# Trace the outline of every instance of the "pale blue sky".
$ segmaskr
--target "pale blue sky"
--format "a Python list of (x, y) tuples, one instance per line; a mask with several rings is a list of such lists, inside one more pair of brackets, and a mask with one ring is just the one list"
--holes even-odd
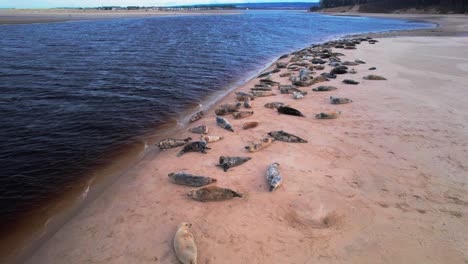
[(129, 6), (133, 5), (140, 6), (162, 6), (186, 4), (202, 4), (225, 3), (241, 3), (280, 2), (318, 2), (318, 0), (267, 0), (252, 1), (238, 0), (195, 0), (197, 1), (189, 0), (0, 0), (0, 8), (38, 8), (61, 7), (86, 7), (109, 6)]

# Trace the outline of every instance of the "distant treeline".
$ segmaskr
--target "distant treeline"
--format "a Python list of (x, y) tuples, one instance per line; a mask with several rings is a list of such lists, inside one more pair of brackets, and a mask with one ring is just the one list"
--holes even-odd
[(367, 12), (388, 12), (399, 9), (412, 8), (416, 8), (421, 9), (434, 7), (439, 9), (440, 12), (448, 12), (450, 11), (459, 13), (463, 13), (468, 12), (468, 0), (320, 0), (320, 8), (330, 8), (342, 6), (360, 5), (360, 11)]

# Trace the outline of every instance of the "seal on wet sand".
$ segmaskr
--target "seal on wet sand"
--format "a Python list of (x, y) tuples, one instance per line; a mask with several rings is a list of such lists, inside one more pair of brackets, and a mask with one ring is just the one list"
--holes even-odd
[(189, 129), (190, 132), (200, 134), (204, 134), (208, 133), (209, 130), (207, 126), (206, 125), (203, 125), (195, 127)]
[(256, 152), (261, 150), (264, 149), (272, 144), (275, 140), (274, 138), (270, 137), (266, 137), (262, 139), (254, 142), (250, 142), (246, 147), (245, 145), (245, 149), (250, 152)]
[(256, 90), (252, 91), (253, 95), (257, 97), (275, 96), (276, 94), (271, 91), (261, 91)]
[(186, 153), (191, 152), (199, 152), (205, 154), (207, 154), (206, 150), (211, 148), (208, 148), (207, 146), (207, 142), (203, 140), (199, 141), (194, 141), (185, 145), (181, 151), (177, 154), (177, 157), (179, 157)]
[(240, 119), (245, 118), (254, 114), (254, 111), (238, 111), (240, 112), (236, 112), (232, 114), (235, 119)]
[(317, 87), (312, 89), (312, 90), (317, 92), (328, 91), (336, 90), (338, 89), (334, 86), (321, 86)]
[(216, 118), (216, 122), (218, 126), (232, 132), (234, 132), (234, 130), (232, 124), (230, 124), (228, 120), (222, 117), (218, 116)]
[(161, 141), (157, 144), (160, 149), (163, 150), (164, 150), (177, 147), (182, 146), (189, 142), (189, 141), (193, 139), (190, 137), (188, 137), (184, 139), (172, 139), (174, 138), (165, 139)]
[(216, 182), (217, 180), (213, 178), (203, 176), (195, 175), (183, 172), (177, 172), (173, 173), (167, 174), (171, 182), (180, 185), (182, 185), (194, 187), (200, 187)]
[(330, 99), (330, 103), (333, 104), (345, 104), (353, 102), (353, 100), (348, 98), (343, 97), (339, 97), (331, 96)]
[(358, 82), (350, 79), (347, 79), (343, 80), (343, 83), (352, 85), (356, 85), (360, 83)]
[(222, 167), (225, 172), (230, 168), (241, 165), (251, 159), (250, 157), (233, 157), (221, 156), (219, 159), (219, 164), (215, 166)]
[(285, 106), (281, 106), (277, 108), (278, 113), (289, 115), (304, 117), (305, 117), (300, 111), (291, 107)]
[(212, 201), (221, 201), (228, 200), (232, 199), (236, 197), (243, 197), (243, 195), (237, 192), (227, 188), (220, 187), (213, 185), (212, 186), (208, 186), (197, 189), (191, 190), (187, 195), (193, 199), (201, 202)]
[(269, 186), (269, 191), (271, 192), (281, 186), (282, 182), (282, 178), (279, 172), (279, 164), (276, 162), (268, 166), (266, 174), (266, 179)]
[(336, 111), (338, 112), (326, 112), (326, 113), (324, 112), (320, 113), (315, 116), (318, 119), (336, 119), (341, 113), (341, 111)]
[(192, 224), (183, 222), (179, 225), (174, 237), (173, 244), (176, 255), (179, 260), (182, 264), (197, 264), (197, 247), (193, 235), (189, 231), (192, 225)]
[(204, 113), (203, 111), (200, 111), (196, 113), (190, 118), (189, 122), (191, 123), (199, 120), (203, 117)]
[(272, 109), (277, 109), (281, 106), (285, 106), (285, 104), (281, 102), (269, 102), (271, 103), (266, 103), (264, 106), (264, 107)]
[(252, 108), (251, 99), (248, 97), (247, 96), (244, 100), (244, 104), (243, 102), (245, 108)]
[(281, 141), (293, 143), (308, 143), (308, 141), (301, 138), (292, 134), (290, 134), (281, 130), (279, 131), (273, 131), (268, 133), (268, 135), (269, 135), (275, 139)]
[(215, 110), (215, 114), (218, 115), (226, 115), (235, 112), (239, 111), (240, 107), (241, 107), (242, 103), (238, 102), (239, 103), (231, 104), (225, 104), (221, 105), (216, 109)]
[(249, 129), (257, 127), (259, 124), (259, 122), (255, 121), (250, 121), (252, 122), (247, 122), (243, 124), (243, 129)]
[(362, 77), (367, 80), (388, 80), (385, 77), (377, 75), (370, 75)]
[(225, 137), (220, 136), (206, 135), (201, 135), (201, 140), (205, 140), (207, 143), (211, 143), (216, 142), (223, 139)]
[(252, 100), (254, 100), (255, 97), (251, 94), (243, 92), (236, 92), (236, 99), (240, 101), (245, 101), (246, 98), (248, 98)]

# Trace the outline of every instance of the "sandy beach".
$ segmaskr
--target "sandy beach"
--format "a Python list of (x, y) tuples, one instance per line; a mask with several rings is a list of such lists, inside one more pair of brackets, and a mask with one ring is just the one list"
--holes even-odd
[(237, 14), (238, 12), (230, 10), (207, 10), (185, 11), (170, 11), (148, 10), (144, 9), (140, 10), (97, 10), (63, 9), (0, 9), (0, 24), (20, 24), (43, 23), (86, 20), (112, 19), (121, 18), (132, 18), (145, 17), (162, 16), (185, 15), (202, 15)]
[[(358, 72), (300, 89), (309, 93), (302, 99), (294, 100), (290, 94), (282, 94), (274, 87), (276, 96), (256, 98), (252, 103), (254, 115), (236, 121), (230, 116), (225, 117), (234, 125), (235, 132), (226, 131), (216, 125), (213, 108), (208, 110), (203, 118), (172, 135), (176, 138), (199, 137), (186, 129), (204, 124), (210, 128), (210, 135), (224, 136), (223, 140), (209, 144), (208, 154), (188, 153), (178, 158), (179, 147), (161, 152), (155, 145), (150, 147), (144, 160), (110, 186), (57, 231), (28, 258), (27, 263), (178, 263), (171, 243), (179, 222), (190, 222), (198, 247), (198, 263), (468, 263), (468, 181), (466, 177), (468, 173), (468, 114), (466, 80), (468, 69), (468, 37), (425, 37), (382, 38), (374, 45), (364, 42), (355, 50), (334, 50), (344, 53), (343, 61), (363, 60), (367, 63), (352, 67)], [(190, 199), (186, 194), (191, 188), (170, 183), (167, 174), (182, 171), (216, 178), (218, 186), (228, 187), (243, 193), (245, 197), (222, 202), (201, 203)], [(247, 153), (243, 147), (250, 141), (260, 139), (272, 130), (283, 130), (309, 140), (306, 144), (275, 142), (269, 147), (256, 153)], [(277, 161), (285, 183), (277, 190), (269, 193), (265, 178), (267, 166)], [(251, 160), (226, 172), (215, 166), (220, 156), (249, 156)], [(264, 103), (280, 101), (300, 110), (306, 118), (278, 114), (276, 110), (265, 108)], [(343, 111), (339, 119), (319, 120), (314, 115), (326, 111)], [(331, 105), (329, 96), (350, 97), (354, 102), (344, 105)], [(312, 92), (311, 88), (321, 85), (334, 85), (338, 90), (327, 92)], [(255, 78), (235, 90), (247, 92), (260, 80)], [(283, 69), (272, 78), (281, 84), (290, 84), (288, 77), (279, 77), (287, 69)], [(248, 121), (259, 121), (259, 127), (243, 131), (242, 124)], [(371, 73), (386, 77), (387, 81), (374, 81), (362, 79)], [(214, 106), (235, 102), (235, 94), (231, 93)], [(343, 79), (359, 80), (359, 85), (342, 84)], [(326, 63), (325, 70), (317, 71), (313, 76), (333, 69)], [(291, 56), (280, 61), (288, 62)], [(378, 69), (370, 72), (370, 66)]]

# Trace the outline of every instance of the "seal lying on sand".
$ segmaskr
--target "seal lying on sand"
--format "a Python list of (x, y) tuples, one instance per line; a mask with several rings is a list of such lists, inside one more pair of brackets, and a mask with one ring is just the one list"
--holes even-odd
[(254, 111), (238, 111), (240, 112), (236, 112), (232, 114), (235, 119), (240, 119), (245, 118), (254, 114)]
[(216, 182), (217, 180), (213, 178), (202, 176), (195, 175), (183, 172), (175, 172), (177, 173), (172, 173), (168, 174), (168, 176), (171, 182), (180, 185), (184, 185), (194, 187), (199, 187), (207, 185)]
[(355, 85), (359, 84), (359, 82), (349, 79), (345, 79), (344, 81), (343, 79), (343, 83), (348, 84)]
[(275, 141), (274, 138), (268, 137), (266, 137), (262, 139), (255, 142), (251, 142), (244, 148), (250, 152), (256, 152), (261, 150), (264, 149), (269, 146)]
[(277, 108), (277, 111), (282, 114), (291, 115), (296, 116), (305, 117), (300, 111), (291, 107), (285, 106), (281, 106)]
[(252, 122), (247, 122), (243, 124), (243, 129), (247, 130), (246, 129), (254, 128), (258, 126), (259, 122), (255, 121), (250, 121)]
[(271, 192), (279, 187), (282, 183), (282, 178), (280, 174), (279, 173), (279, 164), (275, 162), (275, 163), (272, 164), (268, 166), (266, 174), (266, 179), (269, 186), (269, 191)]
[(285, 104), (281, 102), (269, 102), (271, 103), (266, 103), (264, 106), (264, 107), (272, 109), (277, 109), (281, 106), (285, 106)]
[(197, 247), (193, 235), (189, 231), (192, 225), (192, 224), (184, 222), (179, 224), (178, 228), (174, 237), (173, 244), (176, 255), (180, 262), (184, 264), (197, 264)]
[(269, 135), (275, 139), (281, 141), (295, 143), (308, 143), (308, 141), (303, 139), (299, 137), (280, 130), (281, 131), (273, 131), (268, 133), (268, 135)]
[(234, 130), (232, 124), (229, 123), (229, 121), (222, 117), (218, 116), (216, 118), (216, 122), (218, 126), (232, 132), (234, 132)]
[(331, 112), (323, 113), (325, 112), (320, 113), (315, 116), (318, 119), (336, 119), (341, 113), (341, 111), (337, 111), (339, 112)]
[(189, 142), (189, 141), (193, 139), (190, 137), (185, 138), (187, 139), (172, 139), (174, 138), (165, 139), (161, 141), (158, 143), (158, 147), (162, 150), (164, 150), (177, 147), (182, 146)]
[(293, 92), (292, 96), (294, 100), (295, 98), (296, 100), (304, 98), (304, 95), (308, 93), (305, 92)]
[(346, 104), (354, 101), (348, 98), (340, 97), (331, 96), (330, 99), (330, 103), (333, 104)]
[(246, 98), (248, 98), (252, 100), (254, 100), (254, 96), (251, 94), (243, 92), (238, 92), (234, 93), (236, 94), (236, 99), (240, 101), (245, 101)]
[(185, 145), (181, 151), (177, 154), (177, 157), (179, 157), (188, 152), (199, 152), (205, 154), (207, 153), (206, 150), (211, 148), (208, 148), (207, 146), (207, 142), (203, 140), (199, 141), (194, 141)]
[(221, 105), (216, 109), (215, 110), (215, 114), (218, 115), (224, 115), (239, 111), (240, 107), (241, 107), (242, 103), (238, 102), (240, 103), (230, 104), (225, 104)]
[(190, 191), (187, 195), (193, 199), (199, 201), (203, 202), (210, 201), (221, 201), (233, 199), (235, 197), (242, 197), (243, 195), (230, 189), (226, 188), (224, 188), (212, 185), (213, 186), (208, 186), (193, 190)]
[(253, 95), (257, 97), (275, 96), (277, 94), (275, 94), (271, 91), (262, 91), (254, 90), (256, 91), (252, 91)]
[(223, 139), (225, 137), (219, 136), (205, 135), (201, 135), (201, 140), (205, 140), (207, 143), (211, 143), (216, 142)]
[(222, 167), (225, 172), (230, 168), (241, 165), (242, 164), (250, 160), (252, 158), (248, 157), (231, 157), (221, 156), (219, 159), (219, 164), (215, 166)]
[(244, 103), (243, 103), (245, 108), (252, 108), (251, 99), (248, 97), (246, 97), (244, 101)]
[(365, 78), (363, 79), (370, 80), (387, 80), (386, 78), (378, 75), (369, 75), (362, 78)]
[(337, 90), (337, 88), (333, 86), (321, 86), (314, 88), (311, 90), (319, 92), (324, 91), (328, 91)]
[(190, 118), (189, 122), (190, 120), (190, 123), (200, 120), (203, 117), (204, 113), (203, 111), (200, 111), (196, 113)]
[(203, 125), (195, 127), (189, 129), (190, 132), (200, 134), (204, 134), (208, 133), (209, 130), (207, 126), (206, 125)]

